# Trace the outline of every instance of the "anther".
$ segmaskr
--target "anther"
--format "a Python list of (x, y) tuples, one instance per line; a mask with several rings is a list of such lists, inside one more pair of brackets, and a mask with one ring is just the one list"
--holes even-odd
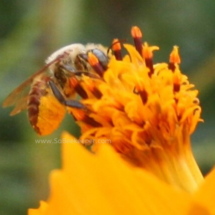
[(75, 109), (77, 110), (73, 110), (71, 111), (73, 116), (76, 121), (81, 121), (87, 124), (92, 126), (93, 127), (101, 127), (101, 124), (96, 121), (91, 117), (87, 115), (86, 111), (79, 109)]
[(140, 27), (134, 26), (133, 26), (131, 30), (131, 34), (133, 38), (136, 50), (138, 51), (141, 56), (142, 56), (143, 49), (142, 42), (142, 33), (140, 29), (138, 28)]
[(180, 91), (181, 87), (181, 76), (180, 72), (177, 71), (173, 73), (173, 91), (177, 93), (178, 92)]
[(148, 98), (148, 94), (145, 89), (141, 89), (141, 87), (137, 85), (134, 89), (134, 92), (136, 95), (138, 91), (138, 95), (139, 94), (144, 105), (147, 103)]
[(100, 99), (102, 97), (102, 93), (94, 86), (90, 87), (89, 89), (94, 96), (98, 99)]
[(140, 96), (143, 103), (143, 104), (147, 104), (146, 103), (148, 99), (148, 95), (146, 91), (145, 90), (143, 91), (139, 91)]
[(114, 53), (114, 55), (116, 59), (117, 60), (121, 61), (122, 59), (121, 44), (119, 40), (118, 39), (114, 39), (112, 43), (112, 49)]
[(180, 84), (176, 83), (175, 82), (173, 88), (174, 92), (179, 92), (180, 90)]
[(85, 117), (81, 120), (87, 124), (92, 126), (93, 127), (101, 127), (101, 124), (96, 121), (91, 117), (87, 115), (85, 115)]
[(179, 92), (180, 90), (181, 83), (180, 79), (179, 74), (174, 73), (173, 76), (173, 91), (175, 92)]
[(90, 78), (85, 81), (84, 82), (86, 90), (91, 92), (97, 99), (100, 99), (102, 97), (102, 93), (100, 91), (97, 87), (96, 83), (94, 82), (96, 81)]
[(75, 76), (70, 78), (70, 83), (71, 87), (75, 89), (75, 90), (83, 99), (87, 99), (88, 97), (87, 93), (86, 92), (80, 84), (76, 77)]
[(151, 49), (150, 48), (147, 43), (144, 44), (143, 55), (144, 60), (145, 58), (145, 63), (147, 67), (148, 67), (150, 71), (148, 75), (149, 75), (150, 78), (154, 72), (153, 63), (153, 59), (152, 61), (153, 57), (153, 53)]
[(100, 77), (103, 77), (103, 75), (105, 71), (102, 66), (99, 62), (98, 58), (91, 52), (89, 52), (88, 55), (88, 61), (89, 63), (95, 71), (96, 72), (98, 73)]

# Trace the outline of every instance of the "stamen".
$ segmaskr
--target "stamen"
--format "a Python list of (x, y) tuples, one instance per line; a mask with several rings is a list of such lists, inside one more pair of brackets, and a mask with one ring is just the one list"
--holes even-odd
[(103, 126), (92, 118), (87, 115), (85, 115), (85, 117), (82, 121), (86, 123), (87, 124), (91, 125), (93, 127), (99, 127)]
[(85, 91), (81, 85), (80, 84), (77, 78), (75, 77), (71, 77), (70, 79), (70, 83), (71, 87), (75, 89), (75, 90), (83, 99), (87, 99), (88, 97), (87, 93)]
[(136, 85), (136, 87), (135, 87), (133, 92), (134, 92), (136, 95), (138, 91), (138, 95), (139, 94), (144, 105), (145, 105), (148, 99), (148, 94), (144, 88), (139, 86), (140, 85)]
[(126, 140), (116, 139), (115, 141), (114, 139), (112, 144), (116, 151), (121, 154), (125, 155), (132, 151), (133, 151), (134, 147), (127, 141)]
[(87, 124), (92, 126), (93, 127), (101, 127), (101, 124), (96, 121), (91, 117), (87, 115), (89, 113), (86, 113), (86, 111), (79, 109), (73, 109), (71, 113), (72, 113), (73, 116), (76, 121), (81, 121)]
[(174, 92), (179, 92), (180, 90), (180, 84), (176, 83), (174, 83)]
[(149, 68), (150, 72), (148, 74), (150, 78), (151, 76), (154, 72), (153, 63), (152, 58), (153, 60), (153, 53), (151, 49), (150, 48), (147, 43), (144, 43), (143, 56), (144, 60), (145, 58), (145, 63), (148, 68)]
[(173, 91), (175, 92), (179, 92), (180, 90), (181, 83), (180, 79), (179, 74), (174, 73), (173, 76), (174, 74), (173, 79), (173, 84), (174, 82), (173, 87)]
[(84, 76), (83, 83), (84, 81), (84, 86), (86, 90), (86, 91), (90, 91), (97, 99), (100, 99), (102, 96), (103, 95), (98, 88), (98, 86), (96, 80), (91, 78), (85, 77)]
[(145, 90), (143, 91), (139, 91), (140, 96), (142, 100), (143, 104), (147, 104), (146, 103), (148, 99), (148, 95), (146, 91)]
[(103, 75), (105, 71), (102, 66), (99, 62), (98, 58), (91, 52), (89, 52), (88, 55), (88, 61), (89, 63), (92, 67), (99, 75), (101, 77), (103, 77)]
[(138, 51), (141, 56), (142, 56), (143, 51), (142, 40), (142, 33), (140, 29), (138, 28), (140, 27), (134, 26), (133, 26), (131, 30), (131, 34), (133, 38), (136, 50)]
[(102, 97), (102, 93), (93, 85), (89, 86), (88, 84), (88, 88), (91, 93), (98, 99), (100, 99)]
[(122, 57), (121, 46), (120, 41), (118, 39), (114, 39), (112, 43), (112, 49), (114, 53), (114, 55), (116, 59), (117, 60), (122, 61)]
[(178, 48), (179, 47), (175, 46), (174, 45), (173, 50), (170, 55), (169, 62), (169, 69), (173, 71), (174, 73), (176, 66), (175, 68), (175, 64), (180, 64), (181, 62), (180, 56), (179, 55)]

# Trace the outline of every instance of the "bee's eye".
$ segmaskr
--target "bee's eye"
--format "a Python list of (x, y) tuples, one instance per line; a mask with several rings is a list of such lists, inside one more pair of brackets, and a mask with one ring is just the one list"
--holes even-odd
[(99, 62), (106, 71), (107, 67), (107, 66), (109, 62), (109, 59), (107, 55), (99, 49), (96, 48), (89, 51), (91, 52), (96, 56), (99, 61)]

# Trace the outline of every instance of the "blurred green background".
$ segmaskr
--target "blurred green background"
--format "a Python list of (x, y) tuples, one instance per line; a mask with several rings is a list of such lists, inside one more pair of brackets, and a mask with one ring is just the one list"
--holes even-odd
[[(173, 45), (179, 45), (182, 59), (182, 71), (189, 76), (191, 82), (195, 84), (200, 93), (200, 98), (203, 109), (202, 117), (206, 122), (200, 124), (192, 138), (194, 152), (202, 171), (205, 175), (215, 163), (215, 80), (215, 1), (211, 0), (199, 1), (192, 0), (158, 1), (154, 0), (120, 1), (109, 0), (103, 1), (89, 0), (39, 0), (35, 1), (19, 0), (10, 1), (0, 0), (0, 7), (0, 99), (1, 103), (10, 92), (28, 77), (44, 65), (44, 61), (52, 52), (65, 45), (77, 42), (85, 43), (89, 42), (100, 43), (109, 46), (113, 38), (117, 37), (131, 42), (130, 31), (131, 25), (138, 25), (144, 31), (144, 39), (152, 45), (158, 45), (161, 50), (155, 54), (155, 62), (167, 61)], [(60, 144), (36, 144), (35, 139), (49, 139), (60, 138), (61, 131), (66, 130), (78, 136), (78, 130), (70, 116), (66, 117), (59, 130), (50, 136), (43, 138), (38, 137), (29, 124), (25, 112), (13, 117), (9, 117), (10, 108), (5, 109), (1, 108), (0, 115), (0, 215), (25, 214), (28, 207), (37, 208), (40, 200), (46, 200), (49, 193), (48, 177), (51, 170), (60, 167)]]

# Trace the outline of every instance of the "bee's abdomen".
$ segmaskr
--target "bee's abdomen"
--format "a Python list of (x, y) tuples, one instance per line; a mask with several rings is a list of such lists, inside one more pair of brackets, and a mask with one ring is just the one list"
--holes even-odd
[(46, 90), (45, 89), (47, 85), (47, 83), (49, 79), (48, 78), (44, 78), (33, 82), (31, 89), (29, 93), (28, 102), (28, 115), (29, 121), (32, 126), (37, 133), (40, 134), (41, 134), (39, 127), (37, 125), (39, 113), (40, 100), (42, 96), (43, 96), (46, 94)]
[(40, 135), (47, 135), (51, 134), (54, 130), (58, 128), (65, 115), (66, 110), (64, 105), (63, 105), (56, 99), (51, 90), (47, 82), (51, 79), (48, 77), (43, 77), (43, 78), (35, 80), (32, 85), (29, 93), (28, 106), (28, 115), (30, 123), (36, 132)]

